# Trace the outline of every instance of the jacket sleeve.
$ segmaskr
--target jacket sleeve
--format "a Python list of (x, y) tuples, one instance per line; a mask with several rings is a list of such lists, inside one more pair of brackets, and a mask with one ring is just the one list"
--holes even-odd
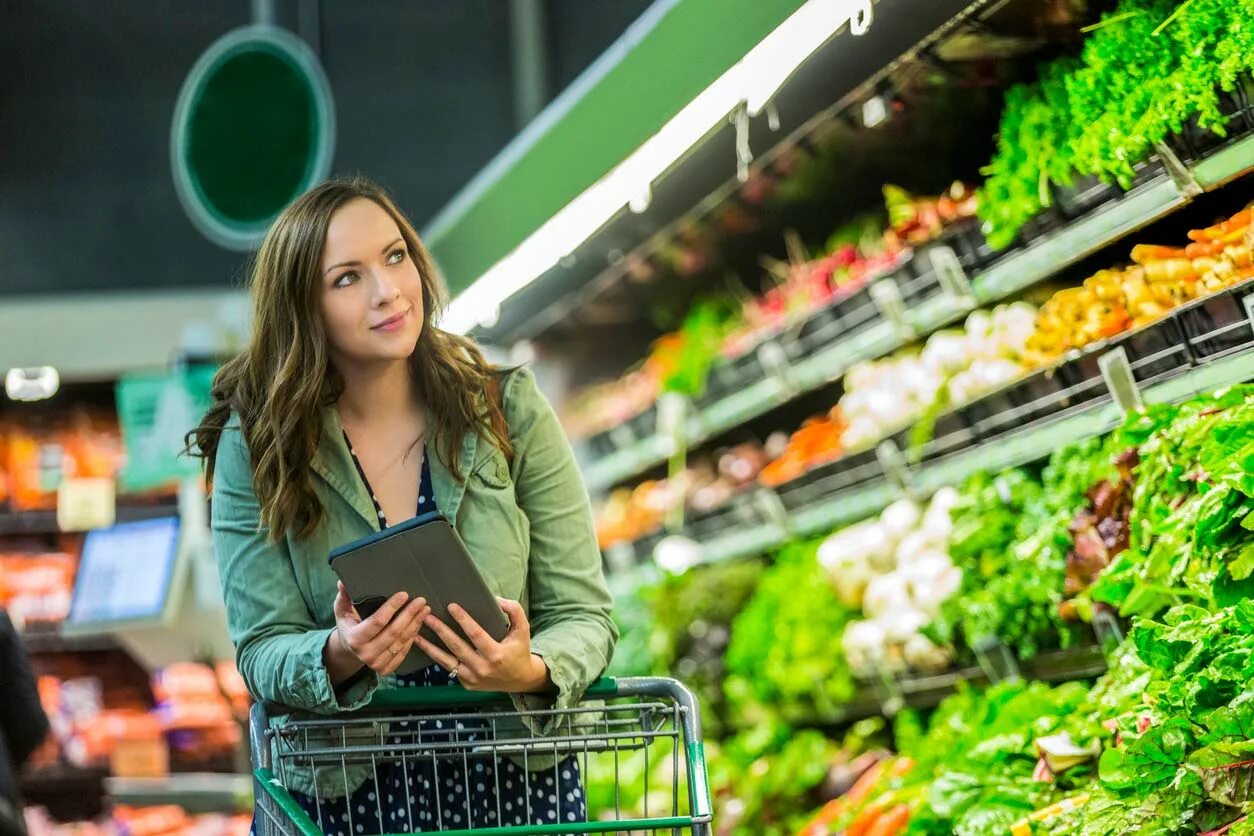
[(222, 433), (217, 452), (212, 497), (212, 531), (231, 640), (235, 644), (237, 667), (255, 699), (323, 714), (349, 710), (365, 705), (378, 684), (378, 676), (368, 671), (337, 693), (323, 661), (323, 650), (333, 628), (318, 628), (298, 586), (294, 566), (285, 540), (271, 541), (260, 521), (260, 507), (253, 488), (250, 458), (237, 420), (233, 420)]
[(35, 676), (19, 636), (7, 613), (0, 609), (0, 700), (0, 731), (8, 748), (10, 759), (15, 767), (20, 767), (49, 734), (49, 722), (40, 703)]
[[(544, 659), (557, 692), (554, 708), (565, 709), (578, 702), (586, 689), (607, 667), (618, 636), (611, 614), (612, 599), (605, 582), (588, 496), (572, 450), (551, 406), (539, 390), (532, 373), (525, 369), (514, 372), (503, 387), (504, 406), (514, 452), (512, 468), (517, 500), (530, 523), (530, 557), (527, 583), (533, 652)], [(526, 707), (537, 708), (538, 698), (528, 697), (521, 700)]]

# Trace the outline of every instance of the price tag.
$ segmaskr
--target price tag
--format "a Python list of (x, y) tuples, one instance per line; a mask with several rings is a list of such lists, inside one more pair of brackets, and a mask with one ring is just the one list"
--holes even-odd
[(1250, 321), (1253, 328), (1254, 326), (1254, 293), (1248, 293), (1243, 299), (1243, 304), (1247, 317)]
[(637, 441), (636, 436), (629, 422), (622, 422), (611, 429), (608, 434), (610, 440), (618, 449), (624, 449), (635, 445)]
[(1094, 608), (1092, 622), (1093, 630), (1099, 646), (1107, 657), (1111, 656), (1124, 641), (1124, 633), (1116, 615), (1112, 609), (1104, 605), (1097, 604)]
[(930, 249), (928, 253), (930, 264), (937, 277), (943, 291), (954, 300), (960, 304), (969, 306), (974, 304), (975, 299), (970, 280), (952, 247), (941, 245)]
[(657, 433), (661, 436), (678, 440), (683, 437), (685, 420), (688, 411), (686, 398), (676, 393), (669, 392), (663, 394), (659, 399), (657, 405)]
[(976, 641), (973, 648), (980, 668), (992, 685), (1009, 680), (1017, 680), (1022, 678), (1018, 663), (1010, 649), (996, 637), (989, 636)]
[(116, 520), (116, 484), (112, 478), (65, 478), (58, 487), (57, 524), (61, 531), (83, 531), (111, 527)]
[(1124, 348), (1120, 346), (1105, 353), (1098, 360), (1099, 368), (1112, 398), (1124, 413), (1143, 410), (1144, 403)]
[(876, 449), (876, 457), (888, 480), (896, 489), (900, 495), (910, 495), (913, 491), (912, 477), (904, 455), (893, 440), (887, 439), (879, 443)]
[(877, 659), (875, 665), (875, 671), (872, 684), (880, 703), (882, 714), (891, 719), (905, 707), (905, 702), (899, 679), (882, 661)]
[(1186, 197), (1195, 197), (1202, 194), (1204, 190), (1189, 167), (1179, 158), (1168, 144), (1161, 141), (1155, 144), (1156, 153), (1162, 161), (1167, 172), (1179, 191)]
[(778, 494), (772, 488), (759, 488), (754, 497), (758, 507), (768, 521), (785, 532), (790, 531), (791, 520), (788, 512)]
[(889, 322), (902, 337), (908, 338), (914, 336), (914, 330), (906, 320), (905, 311), (905, 305), (899, 288), (895, 281), (890, 278), (877, 281), (869, 287), (869, 292), (876, 307), (884, 319)]
[(767, 341), (758, 347), (756, 354), (758, 361), (768, 376), (774, 379), (780, 384), (785, 396), (792, 396), (799, 390), (792, 378), (790, 365), (784, 349), (775, 341)]

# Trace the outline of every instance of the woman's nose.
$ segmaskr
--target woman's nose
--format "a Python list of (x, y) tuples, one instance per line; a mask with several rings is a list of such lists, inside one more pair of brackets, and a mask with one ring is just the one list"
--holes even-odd
[(395, 284), (389, 280), (385, 273), (376, 273), (375, 278), (375, 301), (377, 305), (385, 305), (395, 300), (399, 295), (399, 290)]

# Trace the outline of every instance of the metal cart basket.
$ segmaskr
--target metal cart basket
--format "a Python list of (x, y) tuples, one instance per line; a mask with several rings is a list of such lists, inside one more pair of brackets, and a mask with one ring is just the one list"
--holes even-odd
[[(661, 678), (602, 679), (590, 687), (582, 703), (568, 709), (518, 710), (507, 695), (470, 692), (458, 686), (396, 689), (378, 692), (367, 709), (330, 717), (288, 712), (257, 704), (250, 716), (250, 742), (254, 771), (256, 836), (326, 836), (337, 831), (353, 835), (373, 832), (384, 820), (381, 791), (369, 793), (374, 810), (346, 802), (342, 820), (323, 821), (321, 800), (348, 797), (363, 779), (380, 788), (379, 776), (421, 773), (435, 784), (418, 799), (406, 790), (403, 801), (410, 811), (394, 829), (384, 826), (384, 832), (413, 832), (414, 806), (426, 803), (428, 822), (420, 823), (419, 831), (451, 831), (471, 836), (539, 836), (543, 834), (588, 834), (687, 833), (710, 836), (712, 816), (698, 707), (694, 695), (678, 681)], [(585, 786), (586, 812), (568, 796), (558, 799), (557, 822), (531, 810), (532, 782), (553, 787), (559, 767), (573, 758)], [(505, 759), (525, 783), (526, 824), (502, 827), (501, 784)], [(494, 794), (479, 783), (473, 801), (471, 779), (443, 786), (439, 770), (464, 776), (476, 775), (496, 784)], [(305, 777), (302, 786), (319, 788), (301, 804), (293, 794), (298, 773)], [(470, 810), (469, 822), (449, 814), (452, 809)]]

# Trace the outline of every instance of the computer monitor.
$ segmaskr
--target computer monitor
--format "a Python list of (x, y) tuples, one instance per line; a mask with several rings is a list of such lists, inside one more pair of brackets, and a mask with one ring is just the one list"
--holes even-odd
[(109, 528), (91, 531), (85, 537), (66, 627), (67, 632), (79, 633), (158, 624), (164, 621), (179, 557), (179, 518), (171, 516), (139, 521), (118, 523)]

